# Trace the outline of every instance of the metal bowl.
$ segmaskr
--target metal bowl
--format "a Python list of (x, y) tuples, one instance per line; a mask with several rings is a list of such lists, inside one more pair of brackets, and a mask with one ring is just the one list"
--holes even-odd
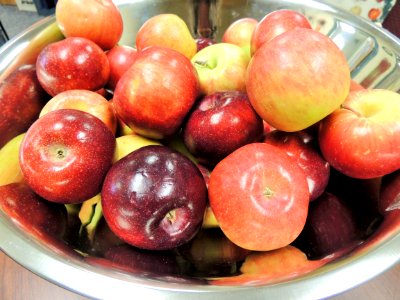
[[(314, 299), (326, 297), (342, 292), (366, 281), (386, 270), (398, 262), (400, 258), (400, 227), (395, 219), (385, 220), (381, 226), (386, 224), (391, 229), (386, 231), (378, 229), (371, 239), (348, 255), (332, 262), (310, 273), (283, 282), (271, 284), (258, 284), (251, 286), (215, 286), (210, 281), (157, 275), (157, 270), (152, 274), (144, 276), (88, 263), (74, 252), (36, 238), (24, 232), (6, 215), (0, 211), (0, 248), (8, 255), (29, 270), (50, 281), (68, 289), (89, 297), (103, 299), (120, 299), (136, 297), (154, 299), (238, 299), (246, 298), (257, 299), (274, 298), (295, 299)], [(305, 14), (317, 28), (331, 37), (336, 44), (341, 48), (348, 59), (353, 79), (367, 87), (392, 89), (397, 92), (400, 88), (400, 41), (390, 33), (374, 24), (332, 6), (315, 1), (250, 0), (246, 1), (232, 0), (154, 0), (150, 1), (138, 0), (116, 1), (122, 13), (125, 29), (120, 44), (134, 45), (135, 34), (143, 22), (151, 16), (161, 13), (175, 13), (184, 19), (192, 30), (193, 35), (211, 35), (219, 40), (228, 24), (241, 17), (252, 17), (260, 20), (268, 12), (279, 9), (286, 8), (297, 10)], [(34, 62), (39, 51), (47, 44), (62, 38), (53, 17), (49, 17), (28, 29), (4, 45), (0, 50), (0, 80), (5, 78), (9, 73), (20, 65)]]

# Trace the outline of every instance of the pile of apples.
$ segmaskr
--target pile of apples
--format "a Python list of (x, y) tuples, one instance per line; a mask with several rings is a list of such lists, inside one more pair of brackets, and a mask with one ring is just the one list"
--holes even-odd
[[(156, 260), (162, 263), (157, 271), (188, 273), (209, 277), (213, 276), (264, 272), (264, 278), (292, 276), (294, 271), (310, 271), (327, 262), (327, 254), (346, 252), (362, 242), (382, 220), (383, 216), (397, 209), (400, 197), (400, 95), (389, 90), (367, 89), (352, 81), (346, 58), (330, 38), (315, 30), (304, 15), (288, 9), (270, 12), (260, 21), (250, 18), (238, 19), (227, 28), (220, 42), (200, 37), (194, 38), (186, 24), (179, 16), (171, 14), (156, 15), (146, 21), (136, 34), (136, 45), (118, 45), (123, 29), (123, 21), (119, 10), (110, 0), (88, 1), (59, 0), (56, 9), (56, 21), (65, 38), (44, 47), (37, 57), (36, 65), (22, 66), (7, 77), (0, 85), (0, 106), (2, 113), (0, 124), (0, 209), (31, 231), (35, 230), (56, 236), (83, 252), (92, 253), (132, 270), (151, 271)], [(271, 263), (291, 256), (285, 268)], [(224, 270), (219, 272), (206, 271), (207, 262)], [(185, 266), (178, 271), (174, 265), (178, 260)], [(89, 238), (84, 244), (81, 234), (86, 230)], [(232, 271), (232, 263), (238, 263), (238, 268)], [(80, 221), (70, 221), (77, 215)]]

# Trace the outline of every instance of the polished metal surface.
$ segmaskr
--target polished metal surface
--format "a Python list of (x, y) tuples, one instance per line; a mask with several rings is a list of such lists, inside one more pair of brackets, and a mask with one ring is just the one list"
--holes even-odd
[[(106, 299), (144, 298), (155, 299), (232, 299), (316, 299), (336, 294), (360, 284), (384, 271), (400, 260), (400, 235), (398, 230), (393, 232), (382, 243), (372, 245), (306, 275), (278, 284), (252, 286), (212, 286), (209, 282), (163, 276), (143, 277), (89, 264), (75, 255), (37, 240), (21, 231), (7, 216), (0, 212), (0, 248), (19, 263), (40, 276), (69, 289), (93, 298)], [(354, 79), (367, 87), (386, 88), (397, 91), (400, 89), (400, 41), (388, 32), (365, 20), (353, 16), (348, 13), (316, 1), (273, 1), (251, 0), (245, 1), (229, 0), (189, 1), (182, 0), (124, 1), (116, 1), (120, 8), (124, 19), (124, 33), (120, 43), (134, 46), (135, 33), (144, 21), (153, 15), (168, 12), (177, 14), (185, 20), (195, 35), (213, 35), (218, 41), (228, 24), (241, 17), (253, 17), (260, 20), (268, 12), (283, 8), (295, 9), (303, 13), (310, 19), (314, 26), (330, 36), (343, 51), (348, 59)], [(33, 62), (37, 54), (46, 44), (61, 38), (60, 34), (55, 25), (55, 17), (50, 17), (30, 28), (4, 45), (0, 50), (0, 80), (21, 64)]]

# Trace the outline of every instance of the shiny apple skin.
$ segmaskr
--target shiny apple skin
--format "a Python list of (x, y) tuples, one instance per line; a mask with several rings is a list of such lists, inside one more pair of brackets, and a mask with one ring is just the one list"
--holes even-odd
[(45, 234), (60, 239), (65, 235), (67, 224), (67, 213), (64, 206), (55, 204), (44, 200), (32, 191), (30, 187), (25, 183), (11, 183), (11, 184), (0, 186), (0, 209), (14, 221), (22, 227), (24, 231), (37, 235), (41, 235)]
[(8, 76), (5, 80), (0, 83), (0, 108), (1, 112), (0, 125), (0, 148), (6, 144), (10, 140), (14, 137), (26, 131), (29, 127), (37, 118), (43, 106), (50, 97), (48, 95), (41, 86), (36, 75), (36, 70), (34, 65), (23, 65)]
[(94, 196), (99, 192), (106, 173), (111, 166), (115, 147), (115, 136), (102, 121), (88, 113), (71, 109), (60, 109), (48, 113), (36, 121), (27, 132), (22, 142), (19, 155), (21, 170), (28, 185), (38, 194), (46, 200), (61, 203), (80, 203)]
[(312, 27), (307, 18), (302, 14), (298, 12), (285, 9), (274, 11), (268, 14), (262, 19), (258, 23), (253, 32), (251, 40), (251, 53), (253, 54), (265, 43), (269, 42), (275, 37), (287, 31), (297, 28), (306, 28), (311, 29)]
[(173, 135), (180, 127), (185, 117), (188, 113), (193, 105), (199, 92), (199, 88), (198, 79), (196, 71), (187, 58), (179, 52), (171, 49), (154, 46), (142, 50), (131, 67), (122, 77), (118, 83), (114, 93), (113, 104), (118, 117), (135, 132), (150, 138), (160, 139)]
[(211, 173), (208, 192), (210, 204), (221, 229), (230, 240), (242, 248), (259, 251), (266, 251), (283, 247), (291, 243), (300, 233), (304, 226), (306, 220), (309, 202), (309, 194), (307, 181), (303, 171), (284, 151), (274, 146), (263, 143), (253, 143), (244, 146), (235, 151), (218, 163)]
[(151, 250), (162, 250), (174, 248), (192, 239), (201, 226), (206, 206), (207, 189), (202, 174), (193, 162), (178, 152), (164, 146), (145, 146), (131, 153), (114, 164), (106, 176), (102, 190), (102, 205), (104, 216), (111, 230), (124, 241), (139, 248)]
[(400, 209), (400, 170), (399, 170), (387, 175), (382, 177), (382, 183), (380, 189), (380, 195), (378, 203), (379, 207), (379, 210), (382, 215), (386, 215), (392, 211)]
[(184, 143), (190, 152), (202, 163), (210, 165), (214, 165), (233, 151), (246, 144), (260, 141), (262, 137), (264, 129), (262, 120), (256, 113), (252, 107), (245, 93), (237, 91), (228, 91), (224, 92), (217, 92), (200, 99), (189, 116), (183, 130)]
[(286, 153), (294, 159), (303, 170), (306, 176), (310, 193), (310, 201), (312, 201), (319, 197), (325, 190), (329, 182), (330, 168), (329, 164), (313, 146), (310, 142), (311, 136), (305, 132), (301, 132), (289, 133), (275, 130), (267, 134), (264, 140), (264, 142), (278, 147), (286, 151)]
[(216, 43), (213, 39), (205, 37), (199, 37), (195, 39), (197, 47), (197, 52), (198, 52), (204, 48), (205, 48)]
[(75, 37), (71, 37), (60, 41), (49, 44), (40, 52), (36, 64), (37, 74), (40, 84), (52, 97), (63, 91), (75, 89), (80, 89), (96, 91), (105, 86), (109, 78), (110, 69), (108, 60), (106, 55), (100, 47), (93, 42), (85, 38)]
[(111, 49), (106, 54), (109, 62), (110, 68), (110, 75), (109, 80), (107, 84), (107, 87), (114, 90), (119, 80), (122, 76), (129, 68), (133, 63), (138, 55), (138, 53), (136, 49), (132, 47), (124, 45), (117, 45)]
[(309, 257), (316, 258), (322, 257), (336, 252), (345, 247), (355, 247), (361, 240), (361, 232), (357, 224), (357, 219), (347, 204), (342, 200), (336, 196), (330, 193), (325, 193), (317, 199), (310, 203), (309, 211), (306, 224), (302, 233), (296, 243), (301, 243), (300, 248), (304, 248), (304, 250)]

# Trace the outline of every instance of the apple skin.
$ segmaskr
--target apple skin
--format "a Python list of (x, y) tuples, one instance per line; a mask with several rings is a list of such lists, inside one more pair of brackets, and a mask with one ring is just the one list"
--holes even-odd
[(142, 249), (155, 250), (164, 250), (174, 248), (192, 239), (201, 226), (206, 205), (207, 189), (202, 175), (194, 163), (180, 153), (163, 146), (145, 146), (129, 154), (115, 163), (106, 176), (102, 190), (102, 204), (104, 216), (110, 228), (116, 235), (127, 243)]
[(278, 130), (291, 132), (302, 130), (316, 123), (337, 109), (345, 100), (349, 92), (350, 84), (350, 70), (344, 55), (329, 37), (311, 29), (297, 28), (281, 34), (258, 49), (252, 58), (247, 70), (246, 86), (249, 99), (257, 113), (268, 123)]
[(143, 137), (134, 133), (130, 133), (132, 134), (121, 136), (116, 138), (116, 147), (114, 155), (113, 162), (115, 162), (126, 156), (130, 153), (142, 147), (150, 145), (161, 145), (159, 142)]
[(237, 91), (246, 92), (246, 85), (245, 80), (246, 70), (249, 62), (249, 58), (244, 51), (239, 46), (227, 43), (216, 43), (218, 44), (211, 45), (203, 49), (193, 56), (191, 62), (196, 69), (199, 76), (200, 88), (200, 92), (205, 95), (213, 94), (213, 93), (221, 91)]
[(344, 174), (351, 177), (365, 179), (379, 177), (393, 172), (400, 168), (400, 95), (392, 91), (375, 89), (371, 90), (352, 91), (343, 105), (321, 122), (319, 133), (319, 142), (322, 153), (331, 166)]
[(312, 137), (304, 131), (290, 133), (274, 130), (267, 134), (264, 139), (264, 142), (268, 144), (274, 145), (286, 151), (286, 153), (296, 161), (300, 168), (302, 168), (306, 176), (310, 193), (310, 201), (312, 201), (319, 197), (325, 190), (329, 181), (330, 169), (329, 163), (325, 161), (321, 155), (313, 146), (310, 140)]
[(85, 38), (75, 37), (71, 37), (60, 41), (52, 43), (43, 48), (39, 54), (37, 59), (36, 66), (37, 76), (42, 86), (52, 97), (63, 91), (75, 89), (80, 89), (96, 91), (105, 86), (109, 78), (110, 69), (108, 60), (106, 55), (100, 47), (93, 42)]
[(0, 209), (16, 223), (21, 226), (24, 231), (36, 235), (41, 235), (46, 234), (59, 239), (63, 238), (66, 231), (67, 224), (66, 219), (66, 211), (64, 206), (55, 204), (44, 200), (32, 191), (30, 187), (25, 183), (12, 183), (6, 185), (0, 186)]
[(118, 117), (135, 132), (149, 138), (160, 139), (173, 135), (180, 127), (185, 117), (188, 113), (193, 105), (198, 95), (199, 87), (198, 79), (196, 71), (187, 58), (175, 50), (154, 46), (142, 50), (131, 67), (122, 77), (118, 83), (114, 93), (113, 104)]
[(254, 30), (258, 24), (257, 20), (253, 18), (242, 18), (237, 20), (228, 26), (223, 35), (221, 41), (224, 43), (229, 43), (237, 45), (243, 49), (247, 53), (250, 58), (251, 56), (251, 42)]
[(24, 65), (13, 72), (0, 83), (0, 108), (1, 112), (0, 125), (0, 149), (9, 141), (16, 136), (26, 131), (33, 122), (37, 119), (42, 108), (48, 99), (50, 98), (41, 86), (36, 76), (36, 70), (34, 65)]
[(23, 181), (23, 177), (20, 166), (19, 161), (19, 151), (23, 138), (25, 134), (20, 134), (12, 139), (5, 145), (0, 149), (0, 167), (1, 171), (0, 176), (0, 186), (12, 183), (17, 183)]
[(262, 19), (258, 23), (253, 32), (251, 39), (251, 54), (254, 55), (257, 50), (265, 43), (270, 41), (277, 36), (283, 33), (296, 28), (304, 28), (313, 29), (307, 18), (302, 14), (298, 12), (285, 9), (274, 11), (268, 14)]
[(382, 215), (388, 215), (391, 211), (395, 210), (399, 210), (400, 206), (400, 170), (398, 170), (388, 175), (382, 177), (382, 183), (380, 189), (380, 196), (378, 204), (379, 204), (379, 210)]
[(129, 68), (135, 60), (138, 54), (137, 50), (135, 48), (124, 45), (117, 45), (106, 53), (109, 62), (110, 68), (110, 75), (109, 80), (107, 84), (107, 87), (114, 90), (119, 80), (122, 76)]
[(196, 104), (183, 128), (183, 132), (184, 142), (189, 151), (197, 158), (199, 162), (208, 165), (214, 165), (233, 151), (248, 143), (261, 141), (264, 129), (262, 120), (253, 109), (245, 93), (237, 91), (227, 91), (225, 92), (217, 92), (201, 98)]
[(48, 101), (41, 111), (39, 117), (41, 117), (51, 111), (59, 109), (75, 109), (83, 111), (89, 113), (103, 121), (106, 126), (107, 126), (114, 135), (116, 131), (117, 122), (115, 114), (110, 102), (107, 101), (104, 97), (97, 93), (87, 90), (68, 90), (58, 94)]
[(178, 51), (190, 60), (197, 51), (197, 44), (185, 22), (178, 16), (174, 14), (159, 14), (148, 19), (141, 27), (138, 31), (136, 37), (136, 46), (139, 52), (150, 46), (155, 46), (166, 47)]
[(216, 43), (215, 40), (205, 37), (199, 37), (195, 39), (197, 47), (197, 49), (196, 53), (205, 48)]
[(349, 249), (358, 245), (361, 241), (361, 232), (357, 224), (357, 220), (352, 211), (344, 202), (336, 196), (330, 193), (325, 193), (310, 204), (307, 221), (301, 234), (295, 244), (299, 242), (299, 247), (304, 250), (309, 257), (314, 258), (318, 258), (326, 256), (340, 250), (342, 248), (349, 247)]
[(19, 156), (21, 169), (25, 180), (35, 193), (47, 200), (60, 203), (79, 203), (91, 198), (99, 192), (106, 173), (111, 166), (115, 147), (115, 139), (113, 134), (102, 121), (88, 113), (71, 109), (60, 109), (48, 113), (39, 119), (29, 128), (21, 144)]
[(110, 49), (116, 45), (120, 39), (123, 29), (123, 21), (119, 9), (114, 5), (112, 0), (104, 0), (100, 1), (94, 0), (88, 0), (84, 1), (76, 0), (59, 0), (57, 3), (55, 13), (57, 23), (61, 31), (65, 37), (83, 37), (91, 40), (105, 50)]
[(286, 246), (292, 242), (300, 233), (304, 226), (306, 220), (309, 201), (309, 194), (307, 181), (304, 172), (286, 152), (274, 146), (263, 143), (253, 143), (244, 146), (235, 151), (218, 163), (211, 173), (208, 191), (210, 205), (223, 232), (234, 244), (246, 249), (260, 251), (267, 251)]

